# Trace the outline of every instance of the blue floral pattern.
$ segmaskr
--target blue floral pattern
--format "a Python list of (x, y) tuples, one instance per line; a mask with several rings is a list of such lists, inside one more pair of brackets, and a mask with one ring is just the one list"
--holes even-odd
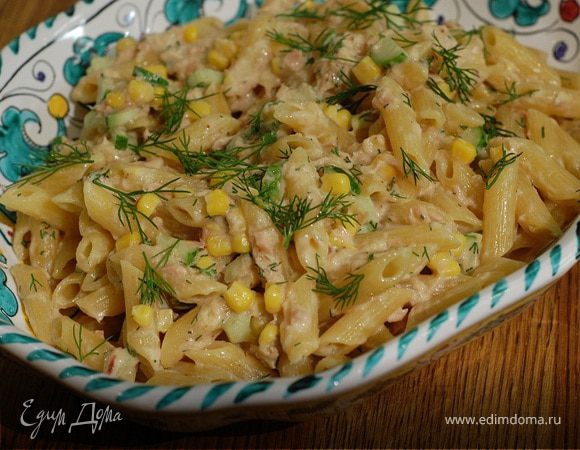
[(539, 18), (549, 13), (550, 9), (550, 4), (548, 0), (544, 0), (537, 6), (531, 6), (527, 0), (489, 0), (489, 9), (493, 16), (499, 19), (505, 19), (511, 17), (513, 17), (517, 25), (525, 27), (533, 25), (537, 22)]

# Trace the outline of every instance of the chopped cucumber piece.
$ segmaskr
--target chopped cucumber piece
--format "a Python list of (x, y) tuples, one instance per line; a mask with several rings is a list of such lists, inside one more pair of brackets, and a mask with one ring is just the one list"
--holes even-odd
[(262, 191), (268, 199), (275, 201), (281, 200), (282, 196), (281, 188), (282, 176), (282, 164), (278, 163), (278, 164), (271, 165), (267, 168), (262, 181)]
[(221, 84), (223, 80), (224, 76), (223, 72), (222, 72), (208, 68), (200, 68), (188, 76), (187, 83), (189, 87), (205, 87), (209, 86), (213, 84)]
[(388, 67), (403, 62), (407, 57), (406, 52), (389, 37), (383, 37), (370, 49), (370, 56), (374, 62), (383, 67)]
[(139, 108), (134, 108), (122, 111), (111, 114), (106, 117), (106, 124), (109, 130), (116, 129), (122, 127), (135, 120), (142, 114), (142, 110)]
[(141, 67), (135, 66), (133, 72), (133, 76), (137, 76), (142, 78), (146, 81), (152, 84), (158, 85), (166, 88), (169, 84), (168, 80), (160, 76)]

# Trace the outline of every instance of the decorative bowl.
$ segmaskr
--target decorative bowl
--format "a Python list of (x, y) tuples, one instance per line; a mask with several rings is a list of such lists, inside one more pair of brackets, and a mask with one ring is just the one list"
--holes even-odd
[[(0, 348), (78, 392), (106, 403), (133, 419), (157, 427), (185, 431), (211, 428), (235, 421), (252, 419), (301, 420), (317, 413), (331, 412), (379, 390), (398, 376), (434, 359), (472, 337), (493, 327), (528, 304), (570, 269), (580, 257), (580, 219), (576, 218), (559, 241), (524, 268), (443, 311), (389, 342), (341, 366), (318, 374), (297, 378), (269, 379), (256, 382), (240, 382), (188, 387), (157, 386), (121, 381), (96, 372), (64, 353), (36, 339), (30, 332), (8, 268), (17, 262), (11, 247), (11, 212), (2, 210), (0, 229)], [(76, 135), (82, 123), (76, 106), (69, 101), (69, 93), (85, 72), (92, 55), (102, 55), (110, 44), (127, 34), (138, 37), (144, 33), (162, 31), (172, 24), (184, 23), (202, 15), (213, 15), (231, 23), (261, 5), (261, 0), (151, 0), (136, 2), (129, 0), (84, 0), (60, 14), (44, 21), (12, 40), (0, 55), (0, 185), (5, 186), (21, 177), (20, 168), (47, 149), (50, 141), (60, 134)], [(466, 0), (426, 0), (438, 21), (453, 20), (467, 27), (490, 23), (512, 31), (524, 44), (545, 50), (553, 66), (572, 71), (580, 71), (580, 29), (579, 8), (577, 0), (493, 0), (477, 2)], [(400, 7), (405, 7), (407, 0), (393, 0)]]

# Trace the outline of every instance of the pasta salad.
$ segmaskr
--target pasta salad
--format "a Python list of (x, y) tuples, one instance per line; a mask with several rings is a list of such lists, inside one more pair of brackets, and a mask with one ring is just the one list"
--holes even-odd
[(325, 2), (270, 0), (252, 17), (228, 26), (209, 16), (138, 40), (124, 36), (103, 56), (94, 57), (87, 72), (72, 92), (72, 99), (89, 107), (79, 139), (56, 138), (44, 162), (1, 194), (0, 203), (17, 214), (13, 242), (20, 263), (10, 268), (33, 333), (93, 368), (125, 380), (181, 385), (301, 375), (326, 370), (384, 343), (418, 323), (525, 265), (545, 248), (580, 211), (580, 75), (549, 68), (543, 54), (520, 44), (509, 34), (491, 26), (466, 31), (454, 23), (436, 24), (420, 2), (411, 1), (404, 13), (390, 0), (330, 0)]

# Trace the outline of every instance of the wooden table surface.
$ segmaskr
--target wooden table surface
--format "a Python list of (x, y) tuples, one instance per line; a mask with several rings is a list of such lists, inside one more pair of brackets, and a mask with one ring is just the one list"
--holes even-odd
[[(194, 434), (180, 434), (151, 430), (125, 420), (115, 424), (107, 424), (93, 435), (86, 427), (68, 434), (66, 427), (58, 428), (51, 435), (49, 426), (42, 426), (34, 441), (30, 437), (31, 429), (20, 424), (25, 400), (34, 398), (34, 411), (62, 409), (68, 414), (77, 415), (83, 400), (62, 387), (0, 353), (0, 448), (123, 448), (292, 447), (358, 447), (580, 447), (580, 324), (579, 292), (580, 268), (577, 266), (532, 306), (519, 315), (439, 360), (400, 379), (382, 393), (337, 415), (314, 418), (310, 422), (297, 424), (252, 422), (229, 426), (220, 430)], [(32, 25), (73, 4), (74, 0), (0, 0), (0, 47)], [(561, 425), (446, 425), (445, 416), (515, 416), (559, 416)]]

